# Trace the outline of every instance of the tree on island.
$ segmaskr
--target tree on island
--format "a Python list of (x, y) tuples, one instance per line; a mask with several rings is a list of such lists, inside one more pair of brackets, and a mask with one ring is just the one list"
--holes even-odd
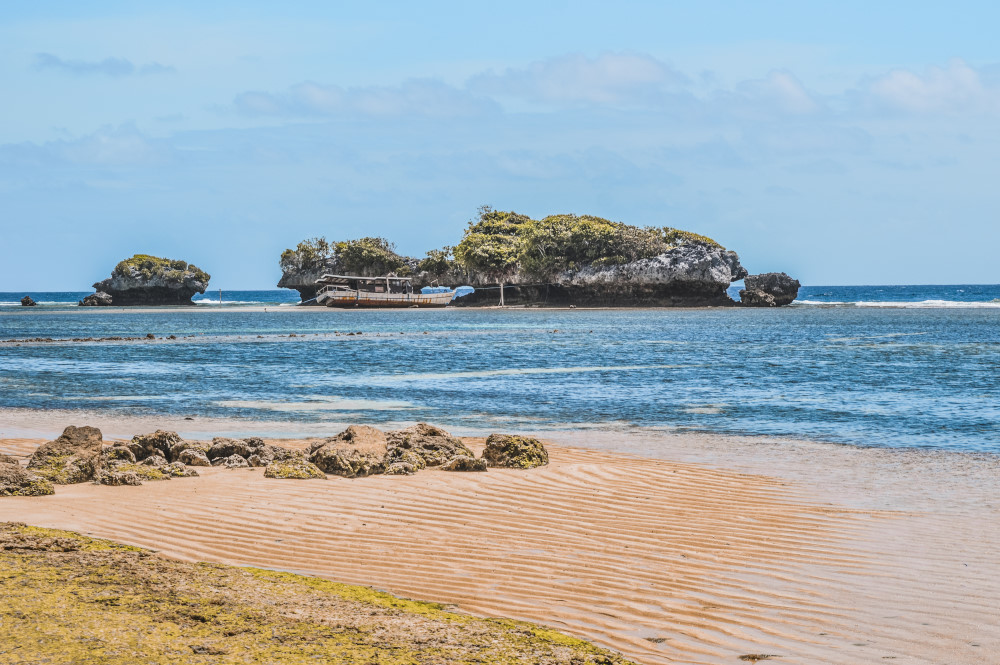
[(463, 238), (454, 250), (455, 259), (469, 271), (479, 271), (498, 281), (500, 286), (500, 306), (504, 306), (504, 284), (518, 272), (520, 255), (522, 250), (521, 227), (531, 221), (528, 217), (513, 212), (495, 211), (489, 205), (480, 206), (478, 220), (470, 221)]

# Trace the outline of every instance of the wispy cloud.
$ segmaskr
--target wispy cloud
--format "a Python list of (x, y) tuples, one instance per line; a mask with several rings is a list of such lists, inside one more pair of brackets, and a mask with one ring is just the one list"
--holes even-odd
[(471, 90), (499, 97), (515, 98), (537, 103), (642, 106), (660, 104), (665, 96), (683, 89), (690, 83), (688, 77), (664, 63), (648, 55), (635, 53), (606, 53), (593, 58), (572, 54), (531, 63), (525, 67), (507, 69), (499, 73), (491, 71), (473, 77), (467, 84)]
[(498, 109), (495, 103), (433, 79), (414, 79), (395, 86), (372, 86), (351, 88), (307, 82), (296, 85), (286, 91), (277, 93), (250, 91), (238, 94), (233, 103), (239, 111), (253, 115), (293, 116), (331, 116), (340, 115), (395, 116), (406, 115), (440, 117), (453, 117), (477, 115)]
[(123, 77), (135, 75), (150, 75), (172, 73), (176, 71), (173, 67), (154, 62), (137, 66), (128, 59), (117, 57), (109, 57), (99, 61), (91, 61), (68, 59), (61, 58), (50, 53), (36, 53), (33, 66), (38, 70), (51, 70), (78, 76), (95, 75), (103, 75), (113, 77)]
[(995, 80), (982, 76), (979, 71), (960, 59), (954, 59), (944, 67), (931, 67), (921, 74), (903, 69), (894, 70), (870, 82), (864, 90), (868, 100), (878, 106), (895, 110), (915, 113), (954, 112), (1000, 112), (1000, 88)]

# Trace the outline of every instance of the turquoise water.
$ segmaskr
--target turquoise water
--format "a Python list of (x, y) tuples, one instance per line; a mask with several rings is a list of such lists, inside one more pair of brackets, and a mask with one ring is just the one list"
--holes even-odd
[[(0, 338), (173, 335), (179, 339), (144, 342), (0, 344), (0, 407), (97, 410), (133, 414), (167, 414), (276, 421), (377, 423), (425, 420), (453, 427), (540, 431), (571, 426), (607, 428), (640, 427), (793, 437), (862, 445), (1000, 452), (1000, 312), (998, 287), (964, 287), (979, 300), (958, 301), (957, 287), (890, 287), (905, 290), (910, 300), (879, 300), (878, 287), (823, 287), (803, 299), (828, 303), (775, 309), (631, 310), (450, 309), (444, 310), (361, 311), (275, 306), (264, 312), (233, 306), (127, 311), (53, 306), (34, 308), (6, 307), (0, 314)], [(261, 292), (274, 303), (282, 292)], [(883, 306), (830, 304), (886, 302)]]

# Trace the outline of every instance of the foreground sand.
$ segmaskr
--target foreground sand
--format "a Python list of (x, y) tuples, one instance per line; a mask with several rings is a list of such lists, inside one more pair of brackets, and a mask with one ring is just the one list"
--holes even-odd
[[(260, 470), (205, 469), (202, 477), (147, 484), (141, 487), (60, 486), (55, 497), (0, 499), (0, 521), (17, 520), (152, 547), (170, 556), (312, 573), (345, 582), (371, 585), (410, 597), (451, 603), (468, 612), (528, 619), (615, 649), (643, 663), (725, 663), (747, 654), (771, 654), (775, 663), (985, 663), (1000, 653), (1000, 565), (997, 561), (1000, 472), (992, 458), (878, 452), (829, 447), (770, 447), (720, 440), (659, 438), (661, 452), (682, 441), (675, 461), (552, 446), (550, 466), (530, 471), (494, 470), (484, 474), (456, 474), (430, 470), (411, 477), (282, 481), (263, 479)], [(37, 440), (0, 440), (0, 452), (27, 454)], [(725, 465), (769, 473), (741, 473), (717, 467)]]

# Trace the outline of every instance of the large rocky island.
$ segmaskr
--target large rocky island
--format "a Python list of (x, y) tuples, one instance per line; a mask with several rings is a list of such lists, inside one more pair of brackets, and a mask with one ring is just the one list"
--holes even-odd
[[(279, 287), (296, 289), (305, 305), (316, 296), (316, 280), (324, 273), (376, 276), (394, 273), (400, 276), (412, 276), (415, 288), (436, 284), (473, 286), (477, 290), (452, 302), (459, 306), (493, 305), (608, 306), (737, 306), (727, 293), (729, 285), (749, 276), (736, 253), (705, 236), (669, 227), (639, 227), (588, 215), (551, 215), (538, 221), (512, 211), (499, 211), (483, 206), (456, 246), (431, 251), (422, 259), (398, 255), (390, 242), (380, 237), (331, 243), (322, 238), (309, 239), (282, 253)], [(786, 287), (795, 286), (778, 298), (747, 298), (744, 306), (772, 306), (793, 301), (799, 284), (790, 279)]]
[(95, 292), (78, 303), (85, 306), (125, 306), (192, 305), (192, 295), (204, 293), (210, 280), (210, 274), (184, 261), (138, 254), (119, 262), (112, 272), (111, 277), (94, 284)]

